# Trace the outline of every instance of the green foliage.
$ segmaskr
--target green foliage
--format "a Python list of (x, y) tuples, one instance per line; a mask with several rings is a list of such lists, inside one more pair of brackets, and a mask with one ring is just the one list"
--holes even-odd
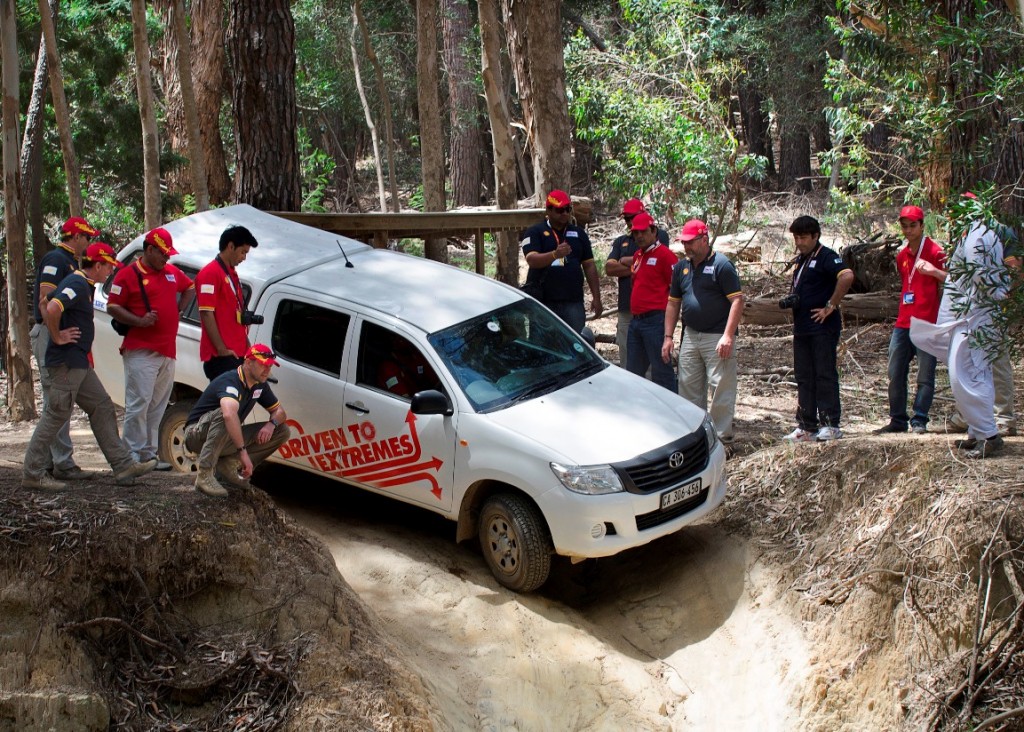
[(300, 127), (298, 131), (298, 139), (303, 192), (301, 210), (313, 212), (326, 212), (324, 201), (331, 183), (336, 164), (332, 157), (313, 145), (305, 128)]
[(623, 198), (641, 196), (671, 217), (710, 216), (721, 222), (743, 178), (760, 179), (764, 175), (766, 160), (742, 153), (729, 118), (729, 98), (720, 91), (733, 85), (742, 72), (735, 62), (706, 53), (717, 37), (727, 32), (730, 24), (720, 16), (707, 16), (710, 5), (682, 0), (622, 0), (623, 14), (632, 29), (621, 49), (609, 54), (596, 54), (581, 37), (567, 47), (566, 62), (571, 111), (577, 136), (593, 145), (601, 157), (598, 181), (607, 193)]

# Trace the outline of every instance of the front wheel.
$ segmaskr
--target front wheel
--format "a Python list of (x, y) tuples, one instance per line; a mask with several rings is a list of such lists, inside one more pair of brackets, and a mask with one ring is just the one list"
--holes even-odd
[(158, 452), (160, 460), (170, 463), (175, 471), (186, 473), (193, 473), (197, 471), (198, 455), (188, 450), (185, 445), (184, 432), (186, 420), (195, 403), (195, 399), (181, 399), (167, 406), (160, 424), (158, 442)]
[(479, 527), (479, 539), (486, 562), (500, 584), (516, 592), (530, 592), (542, 586), (547, 579), (550, 571), (552, 550), (551, 542), (547, 527), (534, 506), (523, 497), (513, 494), (501, 494), (492, 497), (486, 501), (480, 514)]

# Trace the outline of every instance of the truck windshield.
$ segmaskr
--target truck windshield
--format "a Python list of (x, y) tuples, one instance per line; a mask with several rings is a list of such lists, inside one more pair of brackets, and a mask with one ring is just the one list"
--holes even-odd
[(608, 366), (563, 322), (533, 300), (527, 299), (471, 319), (431, 335), (427, 338), (478, 412), (492, 411), (553, 391), (580, 380)]

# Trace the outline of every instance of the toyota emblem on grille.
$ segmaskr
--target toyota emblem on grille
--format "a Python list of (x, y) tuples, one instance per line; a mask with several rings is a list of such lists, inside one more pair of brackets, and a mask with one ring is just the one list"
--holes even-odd
[(677, 451), (670, 456), (669, 460), (669, 464), (670, 468), (675, 469), (681, 468), (684, 462), (685, 458), (683, 452)]

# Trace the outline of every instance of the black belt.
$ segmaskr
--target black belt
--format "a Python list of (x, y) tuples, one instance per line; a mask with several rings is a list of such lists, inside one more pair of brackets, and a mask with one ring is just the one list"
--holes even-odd
[(660, 316), (664, 316), (666, 310), (653, 310), (638, 315), (634, 315), (633, 319), (639, 320), (644, 319), (649, 317)]

